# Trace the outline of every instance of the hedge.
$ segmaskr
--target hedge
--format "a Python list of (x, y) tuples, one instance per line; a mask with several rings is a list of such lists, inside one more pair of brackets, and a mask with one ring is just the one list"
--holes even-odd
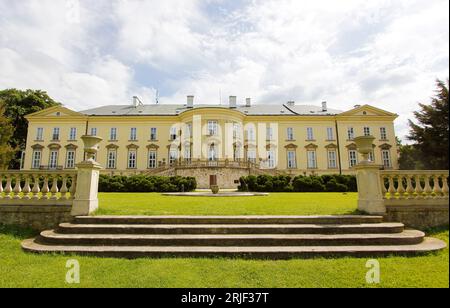
[(144, 175), (126, 176), (113, 176), (101, 175), (99, 181), (99, 192), (180, 192), (184, 191), (185, 192), (194, 191), (197, 186), (196, 179), (192, 177), (177, 177), (149, 176)]
[(298, 176), (293, 178), (290, 176), (279, 176), (262, 175), (258, 176), (249, 176), (240, 178), (240, 183), (239, 190), (242, 191), (267, 192), (357, 192), (356, 176), (347, 175), (334, 175), (312, 176)]

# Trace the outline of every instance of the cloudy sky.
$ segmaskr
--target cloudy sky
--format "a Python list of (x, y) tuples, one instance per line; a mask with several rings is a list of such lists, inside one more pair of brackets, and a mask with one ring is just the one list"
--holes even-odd
[(292, 99), (299, 104), (318, 104), (325, 99), (330, 107), (345, 110), (357, 104), (369, 104), (400, 114), (396, 123), (398, 135), (403, 137), (407, 132), (407, 120), (420, 102), (427, 102), (433, 93), (435, 78), (447, 79), (449, 75), (449, 0), (313, 0), (99, 0), (0, 0), (0, 88), (29, 88), (46, 90), (50, 95), (70, 108), (81, 110), (105, 104), (129, 104), (133, 95), (139, 95), (145, 103), (155, 103), (155, 90), (159, 90), (161, 103), (184, 103), (186, 95), (196, 95), (196, 103), (219, 104), (221, 92), (224, 104), (228, 95), (236, 95), (240, 101), (251, 96), (255, 103), (281, 104)]

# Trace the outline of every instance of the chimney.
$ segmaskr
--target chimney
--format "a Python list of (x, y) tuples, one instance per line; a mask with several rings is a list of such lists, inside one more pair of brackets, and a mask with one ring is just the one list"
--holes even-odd
[(232, 108), (237, 108), (237, 97), (235, 96), (230, 96), (229, 99), (229, 107)]
[(246, 98), (246, 107), (251, 107), (251, 98)]
[(356, 108), (360, 108), (362, 106), (358, 104), (359, 105), (354, 105), (355, 110)]
[(325, 101), (323, 101), (322, 104), (322, 110), (323, 112), (327, 112), (328, 110), (327, 106), (327, 102)]
[(296, 106), (295, 105), (295, 101), (288, 101), (287, 104), (287, 106), (292, 107)]
[(187, 96), (187, 108), (193, 108), (194, 106), (194, 96)]

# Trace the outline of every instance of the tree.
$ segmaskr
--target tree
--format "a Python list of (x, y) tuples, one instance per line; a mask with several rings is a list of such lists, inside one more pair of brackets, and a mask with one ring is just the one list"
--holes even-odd
[(448, 149), (449, 143), (449, 99), (448, 95), (449, 81), (447, 78), (447, 83), (440, 80), (436, 81), (437, 88), (435, 96), (431, 98), (431, 105), (419, 104), (421, 110), (414, 113), (418, 123), (416, 125), (413, 121), (409, 120), (410, 132), (408, 139), (415, 142), (413, 146), (417, 151), (424, 168), (433, 170), (442, 169), (447, 170), (449, 167), (449, 153)]
[[(0, 100), (4, 101), (5, 109), (4, 116), (10, 120), (10, 124), (14, 127), (13, 134), (9, 141), (10, 147), (14, 149), (25, 149), (28, 128), (28, 124), (25, 118), (26, 115), (60, 104), (49, 97), (46, 92), (39, 90), (25, 90), (25, 91), (14, 89), (7, 89), (0, 92)], [(8, 166), (13, 169), (18, 169), (20, 166), (20, 151), (18, 151)]]
[(4, 170), (8, 167), (10, 160), (15, 156), (15, 150), (10, 146), (9, 141), (13, 134), (14, 129), (9, 120), (4, 116), (5, 108), (4, 103), (0, 100), (0, 170)]

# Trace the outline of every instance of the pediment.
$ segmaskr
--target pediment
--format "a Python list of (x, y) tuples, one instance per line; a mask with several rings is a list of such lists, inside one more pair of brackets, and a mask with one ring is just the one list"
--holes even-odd
[(317, 149), (318, 147), (318, 146), (312, 143), (309, 144), (304, 147), (307, 149)]
[(80, 116), (84, 117), (85, 115), (82, 114), (67, 108), (63, 106), (55, 106), (27, 115), (26, 118), (43, 117), (49, 117), (49, 118), (53, 117), (57, 118), (62, 117), (80, 117)]
[(298, 146), (292, 143), (289, 144), (284, 147), (287, 149), (294, 149), (298, 148)]
[(397, 117), (398, 115), (370, 105), (363, 105), (350, 110), (339, 114), (339, 116), (384, 116)]

